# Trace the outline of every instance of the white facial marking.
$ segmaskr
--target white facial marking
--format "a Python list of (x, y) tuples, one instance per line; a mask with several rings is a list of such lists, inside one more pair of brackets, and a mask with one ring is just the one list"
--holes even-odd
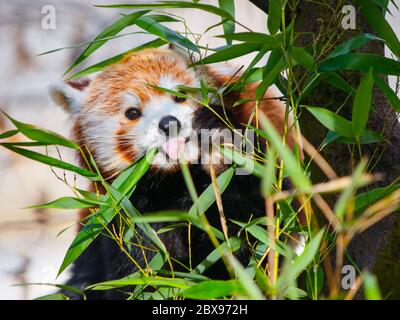
[(121, 100), (121, 107), (124, 111), (125, 110), (128, 108), (134, 107), (138, 107), (140, 103), (140, 99), (133, 93), (129, 92), (127, 92), (123, 94)]

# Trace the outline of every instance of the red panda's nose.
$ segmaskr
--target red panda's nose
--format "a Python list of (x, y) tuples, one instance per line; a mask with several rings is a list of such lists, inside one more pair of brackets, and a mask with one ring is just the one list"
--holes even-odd
[(159, 123), (159, 128), (166, 136), (173, 135), (177, 135), (179, 132), (181, 128), (181, 124), (177, 118), (173, 116), (166, 116), (162, 118), (161, 119)]

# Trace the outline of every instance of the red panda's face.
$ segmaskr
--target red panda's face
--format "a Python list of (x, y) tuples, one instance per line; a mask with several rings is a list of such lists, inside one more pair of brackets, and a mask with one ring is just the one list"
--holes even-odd
[[(183, 156), (189, 162), (198, 159), (198, 150), (197, 141), (192, 141), (191, 137), (194, 133), (192, 127), (194, 113), (198, 107), (192, 99), (187, 99), (159, 89), (159, 87), (174, 91), (178, 91), (179, 86), (192, 87), (199, 87), (198, 78), (194, 70), (188, 67), (186, 59), (174, 51), (167, 49), (148, 49), (125, 57), (122, 61), (105, 69), (91, 81), (89, 86), (81, 92), (81, 96), (75, 107), (76, 121), (78, 125), (76, 136), (81, 146), (87, 146), (101, 169), (108, 173), (118, 173), (154, 148), (158, 148), (158, 152), (153, 163), (153, 168), (165, 171), (172, 171), (179, 167), (178, 157)], [(69, 94), (65, 94), (67, 100)]]
[(198, 86), (197, 76), (194, 71), (188, 68), (185, 59), (173, 51), (165, 49), (152, 49), (128, 56), (120, 63), (106, 69), (92, 81), (87, 90), (87, 94), (83, 102), (83, 107), (78, 117), (83, 137), (100, 166), (107, 172), (119, 172), (154, 148), (159, 150), (153, 162), (153, 167), (167, 171), (174, 170), (179, 165), (178, 157), (183, 155), (188, 162), (198, 158), (197, 145), (191, 141), (193, 116), (194, 112), (198, 107), (192, 99), (186, 99), (160, 89), (158, 87), (174, 91), (178, 91), (179, 86), (194, 87)]

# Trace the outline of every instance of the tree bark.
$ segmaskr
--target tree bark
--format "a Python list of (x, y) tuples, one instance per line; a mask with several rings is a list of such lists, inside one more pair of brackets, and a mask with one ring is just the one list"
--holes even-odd
[[(378, 278), (383, 296), (393, 299), (400, 298), (400, 289), (398, 285), (400, 281), (400, 219), (398, 214), (392, 214), (363, 233), (357, 236), (351, 243), (349, 249), (351, 255), (361, 270), (371, 270)], [(369, 120), (368, 127), (378, 132), (383, 131), (389, 143), (380, 145), (378, 154), (382, 152), (382, 156), (372, 171), (383, 174), (383, 180), (377, 185), (386, 186), (400, 176), (400, 124), (397, 119), (398, 115), (389, 104), (381, 92), (375, 88), (372, 108)], [(332, 23), (335, 8), (342, 3), (340, 8), (344, 6), (344, 1), (324, 1), (325, 5), (312, 1), (301, 1), (296, 11), (291, 13), (296, 15), (295, 32), (308, 32), (312, 34), (300, 36), (297, 40), (299, 46), (312, 46), (313, 36), (323, 31), (320, 37), (331, 36), (336, 28), (341, 28), (340, 20)], [(318, 106), (323, 106), (335, 111), (344, 103), (341, 115), (351, 118), (352, 99), (346, 102), (346, 95), (327, 84), (319, 86), (303, 103)], [(352, 169), (351, 157), (347, 145), (333, 144), (323, 150), (322, 154), (339, 175), (347, 175), (351, 173)], [(326, 130), (307, 112), (303, 112), (300, 118), (301, 128), (304, 136), (316, 146), (320, 145), (326, 134)], [(374, 33), (362, 18), (361, 14), (357, 10), (357, 30), (347, 30), (337, 35), (336, 44), (340, 43), (357, 35), (364, 32)], [(362, 50), (366, 52), (384, 56), (384, 47), (381, 42), (375, 41), (370, 43)], [(360, 74), (353, 73), (344, 73), (345, 77), (354, 87), (358, 86), (360, 79)], [(269, 0), (249, 0), (267, 14)], [(373, 156), (377, 144), (363, 145), (362, 155)], [(313, 171), (313, 177), (318, 180), (319, 176), (318, 171)]]

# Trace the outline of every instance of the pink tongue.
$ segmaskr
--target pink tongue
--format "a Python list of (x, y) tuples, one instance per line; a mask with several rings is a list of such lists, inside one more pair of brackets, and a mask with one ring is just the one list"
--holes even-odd
[(185, 139), (181, 137), (176, 137), (172, 138), (169, 138), (162, 146), (162, 148), (167, 155), (168, 155), (170, 159), (175, 160), (177, 160), (182, 153), (183, 153), (185, 144)]

